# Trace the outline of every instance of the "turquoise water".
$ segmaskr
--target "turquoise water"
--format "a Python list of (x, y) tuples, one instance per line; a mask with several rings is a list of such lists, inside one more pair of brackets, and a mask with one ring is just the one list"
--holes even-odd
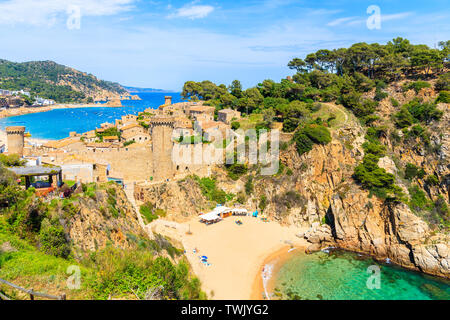
[[(400, 268), (392, 265), (376, 263), (372, 258), (348, 252), (334, 250), (329, 253), (321, 252), (310, 255), (302, 253), (296, 253), (282, 265), (274, 276), (274, 295), (281, 299), (330, 300), (450, 300), (450, 282), (442, 279), (425, 275)], [(368, 273), (367, 268), (373, 265), (380, 267), (380, 289), (368, 289), (367, 282), (372, 273)]]
[(89, 131), (94, 129), (104, 122), (113, 122), (118, 119), (127, 114), (136, 114), (150, 107), (157, 108), (164, 103), (164, 96), (169, 95), (173, 97), (172, 103), (181, 102), (181, 97), (179, 93), (171, 93), (158, 92), (154, 93), (138, 93), (142, 100), (138, 101), (132, 100), (121, 101), (124, 107), (120, 108), (97, 107), (87, 108), (59, 109), (41, 113), (36, 113), (13, 117), (0, 119), (0, 129), (4, 130), (8, 126), (20, 125), (25, 126), (27, 131), (31, 133), (33, 138), (48, 139), (53, 139), (58, 140), (67, 137), (71, 131), (75, 131), (79, 133)]

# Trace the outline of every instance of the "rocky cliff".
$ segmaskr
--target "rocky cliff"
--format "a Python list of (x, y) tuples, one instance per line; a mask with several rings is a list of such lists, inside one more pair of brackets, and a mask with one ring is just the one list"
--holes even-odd
[[(388, 259), (401, 266), (430, 274), (450, 278), (450, 243), (449, 228), (433, 221), (422, 211), (412, 211), (408, 201), (400, 202), (382, 200), (362, 188), (353, 178), (354, 168), (363, 160), (366, 130), (354, 116), (343, 110), (348, 116), (345, 123), (332, 129), (332, 141), (326, 145), (315, 145), (311, 151), (299, 156), (294, 143), (289, 145), (280, 155), (280, 161), (283, 165), (281, 172), (274, 176), (259, 176), (257, 168), (252, 168), (248, 174), (237, 181), (230, 180), (224, 171), (217, 167), (214, 174), (219, 188), (236, 195), (245, 193), (245, 184), (249, 174), (253, 176), (254, 191), (240, 200), (249, 210), (257, 208), (279, 223), (308, 227), (309, 231), (298, 236), (306, 238), (311, 244), (307, 251), (319, 250), (324, 247), (333, 246), (357, 252), (369, 254), (380, 260)], [(400, 109), (392, 104), (390, 98), (396, 96), (403, 104), (418, 96), (425, 100), (436, 98), (436, 93), (425, 88), (417, 94), (411, 90), (405, 93), (399, 93), (391, 87), (390, 96), (382, 101), (377, 113), (379, 117), (378, 124), (386, 126), (386, 133), (380, 137), (380, 142), (387, 147), (387, 155), (380, 159), (379, 166), (395, 175), (397, 184), (405, 192), (405, 199), (410, 198), (409, 189), (413, 183), (426, 192), (430, 202), (443, 198), (447, 206), (449, 201), (450, 161), (449, 152), (450, 144), (448, 126), (450, 122), (449, 104), (439, 104), (438, 108), (444, 113), (440, 121), (431, 123), (426, 127), (430, 134), (430, 145), (426, 148), (420, 140), (398, 142), (394, 137), (403, 133), (392, 124), (391, 115)], [(196, 185), (191, 181), (187, 185), (172, 183), (146, 190), (145, 199), (157, 203), (175, 218), (195, 214), (203, 210), (206, 203)], [(407, 162), (424, 169), (424, 176), (435, 175), (440, 182), (435, 185), (426, 184), (423, 177), (412, 181), (405, 179), (404, 172)], [(236, 197), (228, 205), (236, 204)]]
[(123, 190), (114, 184), (103, 184), (93, 190), (89, 191), (88, 195), (82, 193), (74, 202), (74, 206), (77, 213), (73, 215), (71, 219), (67, 220), (65, 228), (67, 234), (72, 244), (75, 254), (80, 254), (83, 252), (95, 251), (104, 247), (110, 245), (124, 249), (131, 249), (136, 247), (137, 243), (136, 239), (148, 237), (140, 225), (136, 214), (131, 203), (128, 200)]

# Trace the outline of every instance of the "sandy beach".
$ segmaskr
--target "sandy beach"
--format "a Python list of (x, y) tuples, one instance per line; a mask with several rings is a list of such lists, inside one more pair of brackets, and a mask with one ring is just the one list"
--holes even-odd
[(108, 105), (91, 103), (92, 104), (57, 104), (49, 106), (37, 107), (33, 107), (27, 108), (23, 107), (17, 108), (13, 108), (5, 110), (0, 111), (0, 118), (3, 118), (17, 116), (34, 113), (48, 112), (49, 111), (59, 109), (63, 109), (86, 108), (105, 107), (109, 107)]
[[(186, 251), (186, 255), (192, 266), (193, 270), (201, 281), (203, 290), (207, 293), (209, 298), (217, 300), (262, 299), (263, 295), (261, 272), (266, 262), (272, 260), (283, 253), (287, 253), (290, 248), (295, 247), (303, 248), (307, 245), (305, 240), (298, 238), (296, 234), (306, 231), (293, 227), (285, 227), (275, 222), (263, 222), (259, 219), (251, 217), (229, 217), (219, 223), (208, 226), (198, 222), (198, 218), (194, 218), (188, 223), (179, 224), (160, 220), (156, 223), (151, 225), (152, 230), (181, 241)], [(210, 266), (206, 266), (200, 262), (199, 256), (207, 256)], [(234, 222), (238, 219), (242, 219), (243, 224), (239, 226)], [(192, 235), (187, 235), (186, 231), (190, 229)], [(196, 253), (192, 252), (196, 248)]]

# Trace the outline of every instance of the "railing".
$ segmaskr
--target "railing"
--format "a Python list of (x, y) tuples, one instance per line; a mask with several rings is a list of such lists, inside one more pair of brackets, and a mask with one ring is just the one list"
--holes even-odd
[[(26, 289), (21, 287), (2, 279), (0, 279), (0, 283), (2, 283), (13, 288), (18, 290), (24, 292), (30, 296), (30, 300), (34, 300), (35, 297), (37, 297), (54, 300), (66, 300), (66, 296), (67, 295), (63, 294), (59, 296), (55, 296), (37, 292), (32, 289)], [(12, 299), (8, 297), (0, 292), (0, 298), (4, 300), (10, 300)]]

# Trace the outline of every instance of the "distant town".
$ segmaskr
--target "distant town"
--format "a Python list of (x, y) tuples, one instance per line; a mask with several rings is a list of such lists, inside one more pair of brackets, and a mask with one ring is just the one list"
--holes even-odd
[(51, 99), (46, 99), (39, 97), (32, 97), (30, 92), (22, 90), (18, 91), (12, 91), (8, 90), (0, 89), (0, 109), (17, 108), (25, 106), (28, 107), (32, 107), (47, 106), (54, 105), (55, 101)]

